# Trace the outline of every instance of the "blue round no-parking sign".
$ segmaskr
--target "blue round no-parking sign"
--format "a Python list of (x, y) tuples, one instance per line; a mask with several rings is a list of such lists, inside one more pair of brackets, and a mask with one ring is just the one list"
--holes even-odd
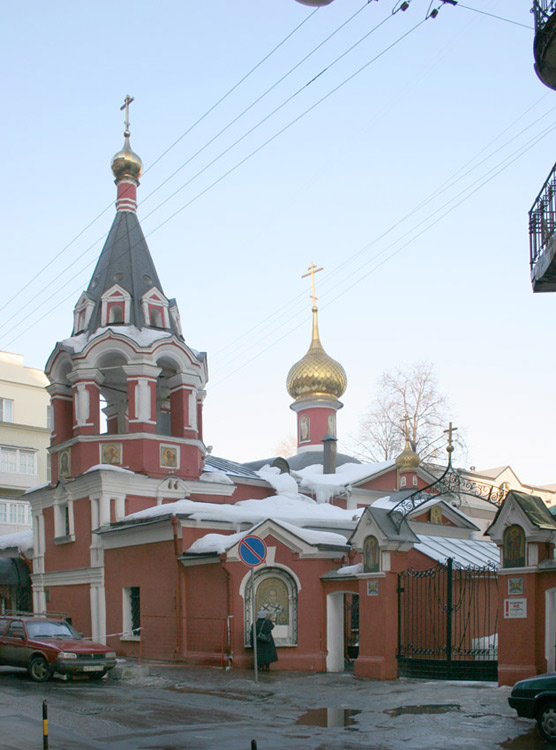
[(255, 567), (261, 564), (265, 561), (267, 553), (267, 548), (264, 540), (254, 535), (250, 535), (243, 538), (239, 545), (239, 555), (242, 561), (245, 564), (250, 567)]

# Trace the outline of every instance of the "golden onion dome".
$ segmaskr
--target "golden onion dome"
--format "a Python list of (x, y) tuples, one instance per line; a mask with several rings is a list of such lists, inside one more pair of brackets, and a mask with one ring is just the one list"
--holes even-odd
[(416, 471), (420, 464), (420, 459), (416, 452), (411, 448), (407, 434), (404, 450), (400, 453), (396, 459), (396, 466), (399, 471)]
[(111, 163), (111, 167), (117, 183), (123, 179), (129, 179), (138, 182), (141, 175), (143, 166), (142, 161), (138, 155), (131, 149), (130, 142), (130, 135), (128, 130), (124, 134), (125, 138), (123, 148), (117, 153), (114, 156)]
[(327, 355), (321, 344), (318, 331), (317, 308), (313, 306), (313, 328), (311, 344), (305, 356), (291, 367), (287, 377), (287, 390), (290, 396), (297, 400), (332, 400), (341, 397), (347, 388), (347, 377), (344, 369), (341, 364)]

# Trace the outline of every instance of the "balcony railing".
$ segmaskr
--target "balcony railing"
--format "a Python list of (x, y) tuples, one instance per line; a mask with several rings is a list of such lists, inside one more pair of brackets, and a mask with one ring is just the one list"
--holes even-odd
[(534, 0), (532, 11), (534, 13), (535, 25), (535, 31), (537, 32), (542, 30), (550, 17), (556, 10), (556, 0)]
[(556, 232), (556, 164), (544, 184), (529, 213), (530, 258), (531, 274), (534, 286), (536, 281), (542, 283), (542, 277), (545, 272), (542, 261), (550, 261), (549, 255), (554, 255), (554, 240)]

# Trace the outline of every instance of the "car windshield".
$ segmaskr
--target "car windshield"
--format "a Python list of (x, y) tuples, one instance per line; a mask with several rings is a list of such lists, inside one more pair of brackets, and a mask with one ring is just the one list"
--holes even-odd
[(27, 631), (30, 638), (81, 638), (80, 634), (67, 622), (59, 621), (52, 621), (38, 620), (37, 622), (26, 622)]

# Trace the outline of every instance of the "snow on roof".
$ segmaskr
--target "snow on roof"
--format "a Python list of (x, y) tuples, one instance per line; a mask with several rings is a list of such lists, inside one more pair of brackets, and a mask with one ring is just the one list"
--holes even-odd
[(122, 521), (141, 520), (160, 516), (181, 514), (188, 515), (192, 520), (237, 523), (257, 523), (269, 518), (311, 524), (322, 521), (355, 522), (364, 510), (346, 510), (327, 504), (320, 504), (308, 497), (298, 493), (283, 493), (268, 498), (243, 500), (233, 504), (222, 504), (196, 501), (185, 499), (174, 502), (154, 506), (126, 516)]
[(350, 576), (357, 575), (363, 573), (363, 563), (356, 563), (358, 564), (343, 567), (339, 568), (336, 572), (338, 576)]
[[(211, 533), (207, 534), (194, 542), (186, 551), (189, 554), (201, 554), (212, 553), (221, 554), (225, 552), (237, 543), (248, 534), (252, 533), (253, 529), (238, 533), (226, 535), (226, 534)], [(310, 530), (282, 521), (276, 521), (277, 524), (309, 544), (316, 546), (321, 545), (346, 546), (346, 539), (343, 535), (331, 532)]]
[(211, 467), (206, 467), (205, 465), (205, 470), (199, 478), (199, 481), (213, 483), (230, 485), (234, 485), (234, 483), (224, 471), (217, 470)]
[(315, 464), (294, 472), (301, 478), (300, 487), (314, 493), (319, 503), (328, 503), (338, 491), (345, 488), (349, 485), (362, 481), (393, 467), (395, 463), (394, 459), (385, 462), (361, 464), (347, 463), (338, 466), (335, 474), (323, 474), (323, 465)]
[(297, 493), (298, 487), (297, 483), (293, 476), (287, 473), (280, 473), (280, 468), (266, 465), (259, 470), (255, 472), (260, 478), (266, 481), (275, 489), (277, 493)]
[(446, 563), (447, 558), (452, 558), (457, 565), (475, 568), (491, 565), (499, 566), (500, 562), (500, 555), (497, 545), (492, 542), (425, 535), (418, 534), (419, 543), (415, 545), (415, 549), (440, 563)]
[(242, 532), (230, 535), (215, 533), (210, 533), (196, 540), (186, 551), (189, 554), (202, 554), (211, 553), (222, 554), (242, 539), (248, 532)]
[(28, 529), (30, 530), (21, 531), (3, 535), (0, 536), (0, 549), (16, 548), (21, 552), (25, 552), (31, 550), (33, 547), (33, 529)]
[(88, 473), (97, 470), (105, 470), (118, 472), (132, 475), (135, 473), (130, 470), (116, 465), (110, 464), (106, 464), (98, 464), (91, 467), (87, 469), (84, 473)]
[(277, 523), (283, 527), (310, 544), (315, 545), (327, 545), (346, 546), (346, 537), (340, 534), (333, 532), (319, 531), (307, 529), (291, 524), (282, 520)]
[(61, 342), (64, 347), (76, 353), (81, 352), (90, 341), (100, 336), (110, 329), (114, 333), (121, 334), (131, 339), (140, 346), (145, 347), (150, 346), (154, 341), (172, 336), (172, 332), (145, 328), (138, 329), (135, 325), (119, 325), (116, 327), (102, 327), (97, 329), (90, 335), (86, 333), (82, 333), (66, 339)]
[(50, 482), (46, 482), (38, 485), (36, 485), (28, 489), (23, 493), (24, 495), (38, 490), (46, 487), (50, 487), (51, 483)]

